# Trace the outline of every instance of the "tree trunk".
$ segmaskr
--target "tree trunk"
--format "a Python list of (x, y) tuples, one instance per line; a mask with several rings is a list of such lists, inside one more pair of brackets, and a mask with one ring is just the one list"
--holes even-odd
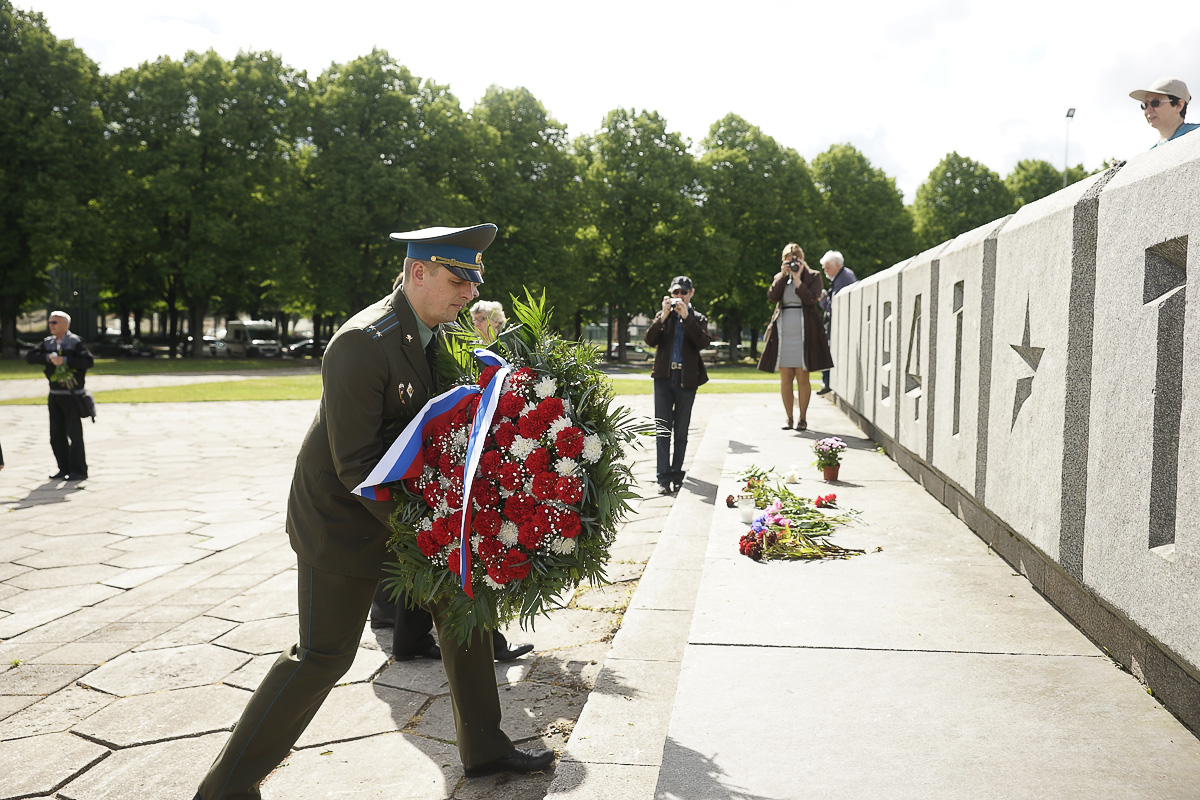
[(758, 328), (754, 326), (751, 327), (750, 342), (750, 354), (752, 358), (756, 360), (759, 358), (758, 347)]
[(613, 333), (614, 317), (611, 306), (606, 309), (606, 344), (604, 356), (605, 360), (610, 359), (613, 349)]
[(18, 357), (17, 338), (16, 315), (5, 314), (0, 322), (0, 341), (2, 341), (2, 345), (0, 345), (0, 357), (7, 359)]
[(200, 357), (204, 345), (202, 332), (204, 319), (207, 313), (207, 304), (189, 306), (188, 313), (188, 328), (193, 340), (187, 350), (187, 355), (191, 357)]

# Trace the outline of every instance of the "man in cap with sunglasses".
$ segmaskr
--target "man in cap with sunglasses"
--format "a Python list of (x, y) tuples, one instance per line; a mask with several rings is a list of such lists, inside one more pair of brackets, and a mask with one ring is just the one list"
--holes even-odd
[[(353, 663), (384, 565), (394, 560), (387, 548), (394, 502), (370, 500), (353, 493), (380, 460), (391, 440), (438, 390), (433, 366), (440, 324), (451, 323), (477, 296), (483, 273), (482, 252), (494, 239), (498, 227), (485, 224), (462, 228), (435, 228), (392, 234), (390, 239), (407, 244), (403, 281), (392, 293), (350, 318), (330, 340), (322, 364), (322, 394), (317, 414), (300, 450), (289, 497), (286, 527), (298, 560), (299, 640), (279, 656), (248, 703), (226, 744), (199, 786), (197, 800), (259, 800), (259, 784), (288, 754), (325, 699)], [(441, 654), (451, 694), (460, 756), (468, 778), (505, 771), (525, 773), (545, 769), (555, 758), (552, 750), (517, 750), (500, 728), (501, 715), (490, 634), (476, 634), (465, 645), (443, 636)]]
[[(668, 295), (663, 297), (661, 310), (644, 334), (645, 343), (657, 347), (652, 375), (654, 386), (654, 409), (657, 432), (657, 480), (661, 494), (671, 494), (680, 491), (685, 475), (683, 468), (691, 413), (698, 387), (709, 380), (700, 353), (712, 341), (706, 318), (691, 306), (694, 289), (691, 279), (685, 275), (672, 279)], [(670, 452), (674, 438), (674, 453)]]
[(1185, 122), (1187, 107), (1191, 97), (1186, 85), (1183, 81), (1173, 78), (1165, 78), (1154, 82), (1148, 89), (1140, 89), (1129, 93), (1132, 98), (1139, 101), (1147, 122), (1159, 132), (1161, 138), (1152, 148), (1177, 138), (1198, 128), (1200, 124)]

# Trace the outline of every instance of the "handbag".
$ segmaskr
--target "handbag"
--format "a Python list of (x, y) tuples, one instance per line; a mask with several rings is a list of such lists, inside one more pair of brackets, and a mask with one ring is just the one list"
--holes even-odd
[(86, 388), (75, 393), (76, 400), (79, 406), (80, 417), (90, 417), (94, 425), (96, 417), (96, 403), (91, 391)]

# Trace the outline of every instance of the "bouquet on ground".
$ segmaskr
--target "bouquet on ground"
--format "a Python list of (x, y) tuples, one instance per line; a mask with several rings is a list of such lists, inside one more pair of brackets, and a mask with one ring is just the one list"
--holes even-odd
[(448, 334), (445, 364), (457, 386), (430, 402), (388, 452), (407, 446), (412, 458), (400, 478), (380, 483), (403, 498), (391, 521), (395, 532), (389, 544), (398, 561), (389, 567), (391, 588), (406, 591), (410, 603), (441, 608), (449, 632), (464, 642), (475, 629), (494, 629), (518, 618), (524, 626), (563, 601), (559, 598), (585, 580), (600, 584), (618, 524), (630, 510), (634, 480), (624, 452), (644, 428), (626, 407), (613, 405), (611, 382), (597, 369), (597, 351), (589, 345), (563, 340), (551, 333), (544, 301), (527, 295), (525, 302), (514, 300), (513, 313), (521, 325), (502, 334), (492, 351), (479, 348), (472, 324), (462, 325)]
[[(755, 560), (847, 558), (865, 551), (840, 547), (826, 540), (836, 528), (849, 522), (857, 516), (857, 512), (837, 510), (835, 495), (822, 496), (810, 501), (795, 494), (782, 485), (769, 486), (764, 479), (765, 472), (756, 467), (752, 467), (741, 476), (747, 481), (743, 492), (754, 495), (756, 505), (760, 510), (755, 516), (750, 530), (739, 539), (739, 552)], [(834, 513), (821, 509), (835, 509)]]

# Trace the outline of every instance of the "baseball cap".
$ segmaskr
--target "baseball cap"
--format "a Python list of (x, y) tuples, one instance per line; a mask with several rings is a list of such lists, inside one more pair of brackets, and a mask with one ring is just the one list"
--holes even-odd
[(685, 293), (692, 291), (693, 287), (691, 279), (686, 276), (677, 276), (672, 281), (668, 292), (674, 292), (677, 288)]
[(1174, 78), (1162, 78), (1157, 80), (1147, 89), (1141, 89), (1130, 92), (1130, 97), (1143, 103), (1149, 93), (1156, 93), (1178, 97), (1185, 103), (1190, 103), (1191, 96), (1184, 81)]

